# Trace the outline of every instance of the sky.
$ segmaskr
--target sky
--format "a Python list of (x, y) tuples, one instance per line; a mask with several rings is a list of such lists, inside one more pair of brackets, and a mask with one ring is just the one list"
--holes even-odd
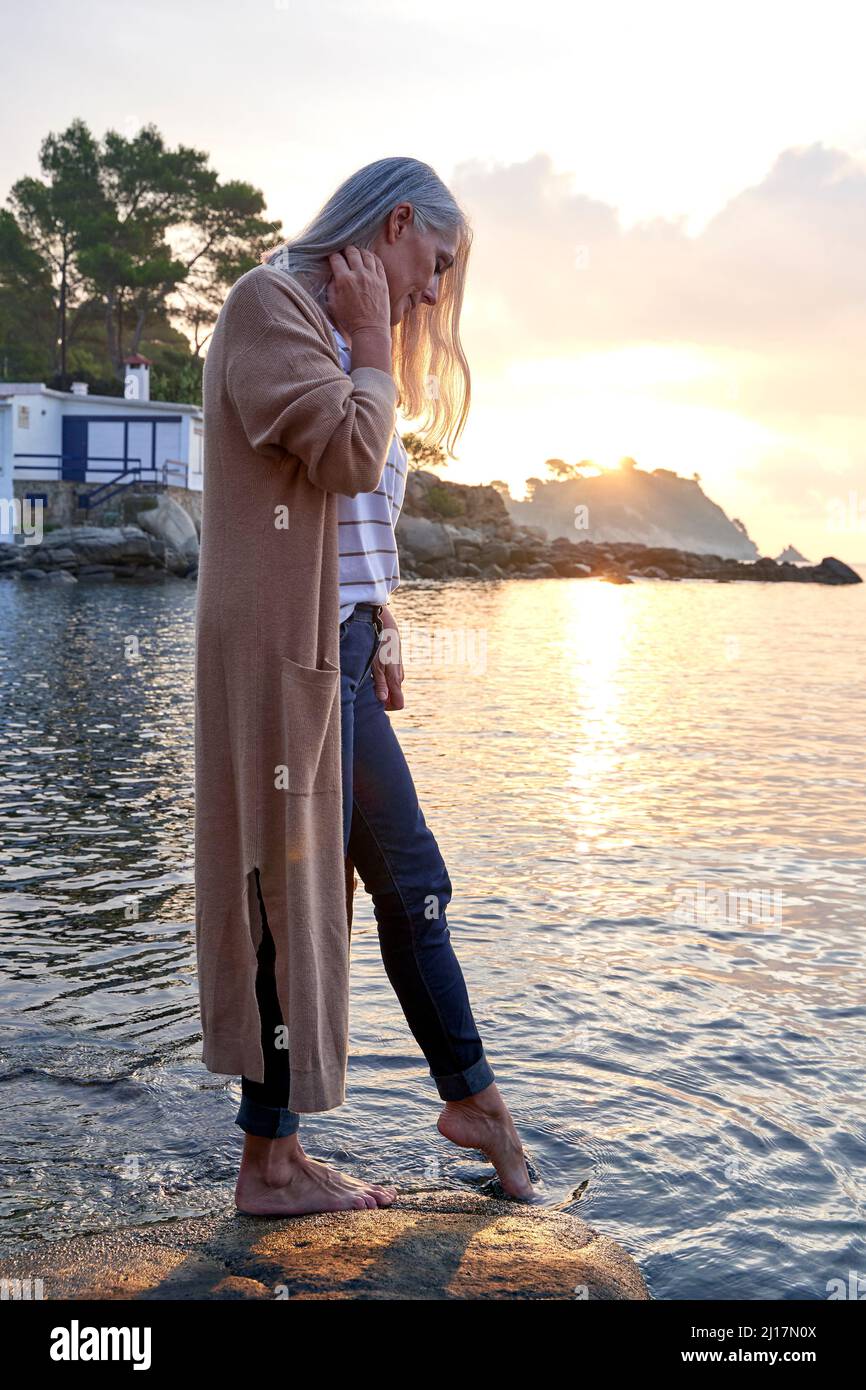
[(0, 196), (23, 174), (37, 175), (40, 141), (80, 117), (99, 138), (110, 128), (131, 136), (152, 121), (168, 143), (205, 150), (222, 180), (241, 178), (264, 190), (268, 215), (290, 233), (302, 227), (346, 176), (374, 159), (405, 153), (432, 164), (468, 214), (474, 237), (460, 332), (472, 373), (472, 410), (447, 476), (462, 482), (508, 481), (515, 497), (552, 456), (611, 468), (626, 454), (641, 466), (699, 475), (707, 495), (744, 522), (763, 553), (775, 554), (790, 541), (812, 560), (831, 553), (856, 564), (866, 561), (866, 108), (861, 97), (866, 8), (856, 3), (681, 3), (677, 0), (580, 6), (484, 0), (213, 0), (119, 6), (98, 0), (74, 8), (47, 0), (14, 6), (2, 0)]

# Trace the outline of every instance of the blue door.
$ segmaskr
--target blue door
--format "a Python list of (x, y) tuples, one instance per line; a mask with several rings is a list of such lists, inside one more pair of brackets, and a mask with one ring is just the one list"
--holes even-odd
[(86, 476), (88, 437), (88, 420), (66, 415), (62, 422), (62, 479), (70, 481), (84, 481)]

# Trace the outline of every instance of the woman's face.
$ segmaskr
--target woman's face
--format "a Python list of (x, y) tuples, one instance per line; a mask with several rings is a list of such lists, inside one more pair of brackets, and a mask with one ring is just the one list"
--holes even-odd
[(414, 312), (420, 304), (434, 305), (437, 301), (440, 276), (453, 261), (458, 245), (457, 232), (438, 232), (432, 229), (424, 233), (419, 232), (414, 223), (414, 210), (411, 203), (401, 203), (393, 209), (371, 248), (382, 260), (388, 282), (391, 305), (391, 327), (398, 325), (407, 313)]

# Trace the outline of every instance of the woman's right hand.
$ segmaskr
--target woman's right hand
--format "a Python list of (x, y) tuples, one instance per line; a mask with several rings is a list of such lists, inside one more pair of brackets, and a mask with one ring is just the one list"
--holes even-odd
[(378, 328), (390, 334), (391, 307), (389, 289), (383, 263), (375, 252), (349, 244), (342, 252), (331, 253), (328, 257), (332, 273), (326, 289), (326, 302), (331, 318), (351, 335), (365, 328)]

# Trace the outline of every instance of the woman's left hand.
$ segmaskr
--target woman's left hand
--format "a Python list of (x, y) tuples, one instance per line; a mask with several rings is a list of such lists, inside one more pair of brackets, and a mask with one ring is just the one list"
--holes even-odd
[(380, 638), (380, 644), (373, 662), (372, 670), (375, 690), (377, 695), (382, 701), (384, 710), (401, 710), (405, 704), (402, 688), (404, 675), (399, 634), (396, 621), (388, 608), (383, 606), (381, 614), (383, 628)]

